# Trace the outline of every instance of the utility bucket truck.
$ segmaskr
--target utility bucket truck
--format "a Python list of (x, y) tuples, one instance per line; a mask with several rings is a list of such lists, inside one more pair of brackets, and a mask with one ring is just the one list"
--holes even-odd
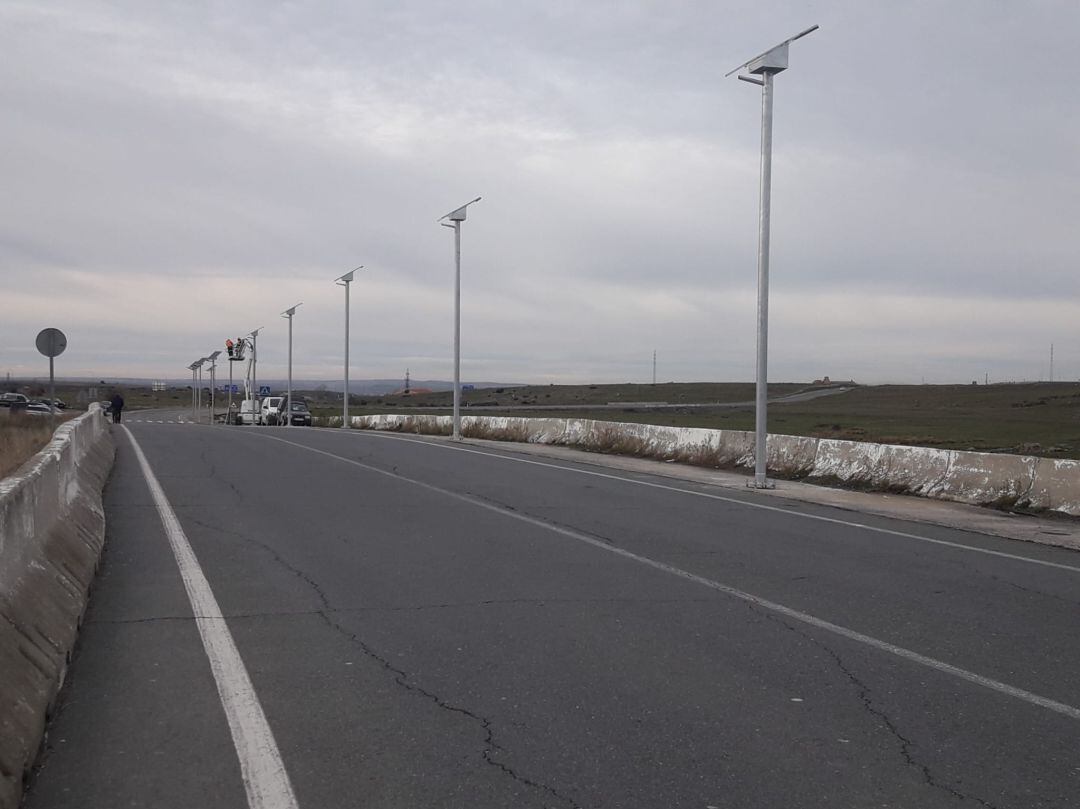
[(232, 349), (230, 361), (245, 363), (244, 396), (237, 411), (229, 414), (229, 421), (234, 424), (258, 424), (260, 420), (261, 402), (255, 395), (252, 378), (255, 355), (250, 338), (239, 338)]

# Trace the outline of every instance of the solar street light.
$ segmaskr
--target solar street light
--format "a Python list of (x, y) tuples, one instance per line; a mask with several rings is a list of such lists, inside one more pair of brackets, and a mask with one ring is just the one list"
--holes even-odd
[(443, 226), (453, 228), (455, 232), (455, 303), (454, 326), (454, 381), (453, 404), (453, 421), (452, 440), (461, 440), (460, 418), (460, 296), (461, 254), (460, 246), (461, 232), (461, 224), (467, 217), (467, 207), (481, 200), (481, 196), (471, 201), (450, 212), (438, 220)]
[(209, 422), (212, 426), (214, 419), (216, 382), (216, 360), (222, 351), (216, 349), (206, 358), (210, 365), (211, 384), (210, 387), (210, 415)]
[(345, 287), (345, 340), (344, 373), (343, 418), (342, 428), (346, 429), (350, 426), (349, 413), (349, 348), (350, 340), (349, 336), (350, 322), (350, 285), (354, 279), (354, 272), (364, 268), (363, 264), (334, 280), (336, 284)]
[[(292, 384), (293, 330), (293, 318), (297, 308), (303, 303), (301, 302), (284, 311), (280, 316), (288, 318), (289, 329), (288, 350), (288, 361), (287, 406), (291, 409), (292, 403)], [(288, 416), (288, 411), (286, 411), (286, 425), (291, 427), (291, 420)]]
[(251, 368), (252, 386), (251, 394), (252, 410), (252, 425), (256, 423), (258, 408), (255, 403), (261, 401), (258, 399), (257, 370), (257, 339), (258, 333), (265, 327), (258, 327), (250, 332), (247, 336), (251, 338), (252, 350)]
[(756, 419), (755, 442), (755, 476), (752, 484), (754, 488), (773, 488), (767, 477), (767, 372), (769, 251), (770, 245), (773, 80), (776, 74), (788, 68), (789, 44), (819, 29), (814, 25), (749, 60), (728, 73), (725, 77), (745, 69), (752, 75), (739, 75), (737, 79), (762, 86), (761, 156), (758, 254), (757, 351), (755, 414)]
[(192, 371), (192, 414), (193, 420), (197, 421), (197, 383), (197, 373), (198, 363), (193, 362), (187, 368)]
[(193, 372), (193, 418), (196, 423), (199, 421), (199, 412), (201, 408), (201, 368), (206, 359), (205, 357), (193, 362), (190, 367)]

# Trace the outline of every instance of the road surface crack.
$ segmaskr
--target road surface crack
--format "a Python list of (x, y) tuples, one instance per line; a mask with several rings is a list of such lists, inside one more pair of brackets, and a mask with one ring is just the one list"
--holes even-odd
[(284, 559), (279, 553), (265, 543), (245, 535), (216, 526), (211, 526), (192, 519), (197, 524), (209, 529), (233, 535), (264, 550), (279, 564), (307, 584), (315, 593), (323, 607), (308, 614), (317, 615), (327, 626), (347, 639), (366, 656), (394, 675), (395, 683), (407, 691), (417, 694), (429, 700), (443, 710), (466, 717), (479, 724), (485, 735), (482, 757), (486, 764), (499, 770), (516, 782), (545, 793), (561, 803), (574, 809), (582, 809), (579, 805), (553, 788), (529, 778), (495, 757), (496, 751), (504, 750), (496, 740), (491, 720), (470, 710), (450, 703), (438, 695), (411, 681), (408, 673), (396, 666), (358, 636), (335, 621), (332, 616), (354, 610), (338, 610), (332, 606), (326, 593), (310, 576)]
[(1009, 580), (995, 574), (989, 574), (989, 577), (994, 581), (1026, 593), (1063, 602), (1073, 607), (1080, 606), (1080, 602), (1070, 598), (1052, 593), (1043, 590), (1025, 586)]
[(906, 765), (921, 772), (924, 782), (929, 786), (962, 801), (973, 801), (989, 809), (1000, 808), (976, 796), (963, 793), (938, 780), (927, 765), (918, 761), (913, 754), (914, 743), (902, 733), (896, 724), (885, 711), (874, 705), (870, 689), (852, 670), (835, 650), (817, 638), (798, 627), (790, 625), (780, 617), (772, 614), (766, 614), (767, 618), (806, 639), (823, 651), (832, 659), (837, 667), (857, 690), (857, 696), (866, 712), (876, 718), (880, 723), (899, 743), (901, 757)]
[(329, 610), (318, 613), (328, 627), (345, 637), (365, 655), (393, 674), (395, 683), (405, 690), (424, 697), (443, 710), (466, 717), (478, 723), (485, 734), (482, 756), (485, 763), (499, 770), (517, 782), (543, 792), (574, 809), (582, 809), (579, 805), (553, 788), (529, 778), (495, 757), (495, 753), (504, 749), (497, 743), (491, 720), (466, 708), (453, 704), (431, 691), (410, 680), (410, 675), (383, 656), (355, 633), (342, 626), (331, 617), (333, 610)]

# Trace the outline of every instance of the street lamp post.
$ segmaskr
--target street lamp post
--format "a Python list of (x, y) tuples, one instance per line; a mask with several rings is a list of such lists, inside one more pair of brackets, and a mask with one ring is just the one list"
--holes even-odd
[(209, 357), (204, 357), (197, 361), (198, 388), (197, 397), (197, 413), (196, 420), (198, 423), (201, 419), (201, 414), (202, 398), (201, 398), (203, 383), (203, 366), (208, 361)]
[(193, 421), (197, 421), (197, 417), (198, 413), (197, 408), (197, 401), (196, 397), (197, 393), (197, 372), (198, 364), (194, 362), (187, 366), (192, 373), (192, 415)]
[(251, 370), (252, 376), (252, 389), (251, 393), (252, 411), (252, 425), (256, 424), (259, 408), (255, 403), (261, 401), (257, 398), (259, 389), (257, 382), (257, 334), (265, 327), (259, 327), (251, 331), (248, 336), (251, 338), (252, 352)]
[(209, 424), (213, 426), (214, 420), (215, 401), (216, 379), (216, 360), (222, 351), (216, 350), (209, 355), (207, 359), (210, 363), (211, 386), (210, 387), (210, 411)]
[(357, 270), (364, 269), (362, 265), (334, 280), (337, 284), (343, 286), (345, 290), (345, 338), (344, 371), (343, 416), (342, 429), (348, 429), (350, 425), (349, 412), (349, 395), (350, 333), (350, 285), (354, 278), (354, 274)]
[(288, 371), (287, 394), (285, 417), (286, 426), (291, 426), (291, 420), (289, 416), (292, 405), (292, 374), (293, 342), (293, 318), (297, 308), (303, 303), (301, 302), (284, 311), (281, 316), (288, 319), (289, 332), (288, 337)]
[(201, 403), (201, 389), (202, 367), (207, 360), (205, 357), (193, 362), (190, 367), (193, 374), (193, 422), (198, 423), (200, 419)]
[(756, 424), (755, 437), (755, 476), (752, 484), (754, 488), (766, 489), (774, 486), (767, 478), (767, 388), (768, 300), (771, 201), (773, 94), (773, 78), (787, 68), (790, 43), (807, 35), (819, 27), (814, 25), (732, 70), (725, 76), (730, 76), (745, 68), (751, 75), (739, 75), (737, 79), (762, 86), (762, 109), (758, 256), (757, 339), (755, 409)]
[[(453, 228), (455, 233), (455, 299), (454, 322), (454, 381), (453, 404), (453, 422), (452, 439), (461, 441), (461, 427), (460, 404), (461, 393), (460, 378), (460, 289), (461, 267), (461, 224), (466, 218), (468, 206), (481, 200), (481, 196), (452, 211), (438, 220), (443, 226)], [(449, 223), (441, 221), (448, 218)]]

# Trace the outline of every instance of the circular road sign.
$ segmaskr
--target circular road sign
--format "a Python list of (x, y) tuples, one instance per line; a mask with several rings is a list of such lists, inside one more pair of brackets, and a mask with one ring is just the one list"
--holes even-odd
[(60, 355), (67, 348), (67, 339), (63, 332), (55, 328), (45, 328), (37, 335), (36, 342), (36, 347), (42, 355), (52, 358)]

